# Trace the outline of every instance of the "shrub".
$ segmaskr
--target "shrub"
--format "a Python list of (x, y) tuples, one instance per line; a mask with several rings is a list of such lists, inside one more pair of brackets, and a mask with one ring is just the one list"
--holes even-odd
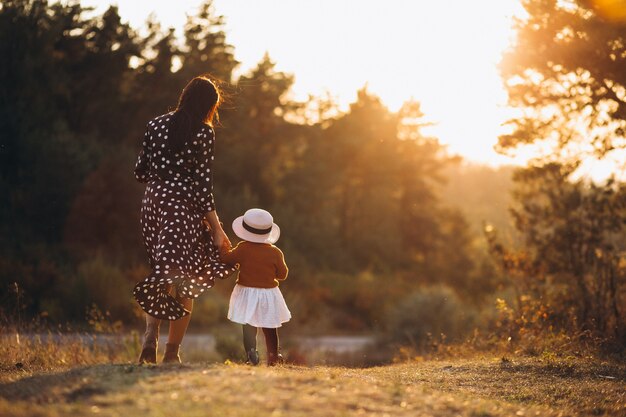
[(78, 266), (77, 280), (84, 285), (87, 305), (95, 304), (99, 307), (109, 312), (115, 318), (126, 318), (133, 317), (132, 283), (127, 278), (123, 271), (107, 262), (102, 258), (98, 256), (88, 261), (84, 262)]
[(450, 288), (441, 286), (423, 288), (407, 296), (388, 312), (386, 319), (386, 335), (390, 342), (400, 345), (407, 345), (417, 349), (424, 349), (436, 338), (441, 338), (453, 341), (458, 340), (473, 329), (477, 314), (474, 308), (462, 302), (456, 294)]

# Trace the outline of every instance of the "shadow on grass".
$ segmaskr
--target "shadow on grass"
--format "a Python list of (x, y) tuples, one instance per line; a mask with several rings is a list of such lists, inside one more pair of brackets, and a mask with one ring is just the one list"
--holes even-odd
[(12, 401), (22, 401), (39, 404), (64, 402), (68, 403), (85, 401), (94, 396), (101, 395), (123, 390), (143, 379), (154, 377), (167, 372), (174, 372), (186, 369), (186, 365), (171, 365), (163, 366), (141, 365), (103, 364), (74, 368), (67, 371), (36, 375), (23, 378), (17, 381), (0, 383), (0, 397)]

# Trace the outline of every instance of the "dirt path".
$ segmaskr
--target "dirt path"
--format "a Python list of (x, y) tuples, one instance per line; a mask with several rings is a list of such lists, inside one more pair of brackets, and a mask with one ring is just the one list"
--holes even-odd
[(235, 416), (239, 417), (256, 416), (472, 416), (515, 416), (626, 415), (626, 367), (606, 364), (556, 363), (547, 364), (528, 360), (509, 362), (493, 360), (427, 362), (363, 369), (285, 366), (273, 368), (226, 364), (196, 364), (175, 366), (96, 365), (55, 373), (24, 376), (17, 370), (4, 378), (5, 382), (0, 385), (0, 415), (4, 417), (21, 416), (92, 416), (96, 415), (129, 417), (142, 416)]

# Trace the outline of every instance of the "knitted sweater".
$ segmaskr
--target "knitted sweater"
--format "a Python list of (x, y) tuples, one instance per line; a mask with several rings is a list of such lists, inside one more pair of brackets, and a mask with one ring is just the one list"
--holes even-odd
[(261, 288), (272, 288), (278, 286), (279, 282), (287, 278), (288, 270), (282, 251), (277, 247), (271, 244), (255, 243), (246, 241), (242, 241), (235, 247), (229, 250), (225, 245), (219, 249), (221, 261), (230, 265), (234, 265), (239, 264), (239, 275), (237, 283), (243, 286)]

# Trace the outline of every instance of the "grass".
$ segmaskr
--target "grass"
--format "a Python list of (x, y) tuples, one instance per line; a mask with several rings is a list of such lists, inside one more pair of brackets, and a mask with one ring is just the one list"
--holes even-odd
[(0, 383), (16, 378), (69, 369), (79, 366), (118, 362), (132, 362), (138, 355), (140, 345), (138, 335), (134, 333), (126, 335), (87, 333), (78, 334), (71, 338), (62, 333), (49, 331), (26, 336), (8, 328), (0, 328)]
[(516, 416), (626, 416), (626, 363), (569, 356), (545, 355), (534, 357), (515, 356), (510, 359), (474, 355), (471, 359), (457, 355), (457, 359), (428, 360), (408, 354), (404, 363), (362, 369), (324, 366), (249, 367), (241, 364), (199, 361), (198, 356), (184, 354), (191, 363), (183, 365), (136, 366), (132, 363), (138, 355), (139, 341), (136, 334), (111, 336), (85, 334), (80, 338), (55, 338), (54, 332), (27, 338), (5, 328), (0, 331), (0, 417), (52, 416), (137, 416), (290, 416), (324, 417), (331, 416), (458, 416), (481, 417)]
[(53, 372), (33, 373), (26, 369), (5, 372), (0, 388), (0, 408), (2, 416), (42, 416), (49, 417), (71, 415), (136, 416), (304, 416), (483, 416), (534, 416), (595, 415), (626, 416), (626, 365), (576, 360), (547, 361), (523, 358), (505, 361), (484, 359), (417, 362), (363, 369), (352, 369), (337, 367), (312, 367), (282, 366), (273, 368), (228, 364), (203, 364), (140, 366), (125, 364), (104, 364), (84, 366)]

